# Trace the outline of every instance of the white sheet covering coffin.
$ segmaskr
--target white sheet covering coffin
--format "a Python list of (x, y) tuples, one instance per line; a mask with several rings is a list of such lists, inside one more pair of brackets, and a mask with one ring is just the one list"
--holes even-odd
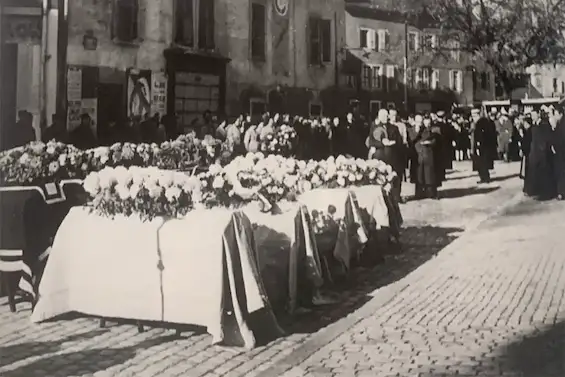
[[(258, 272), (251, 224), (243, 213), (220, 209), (194, 211), (184, 218), (165, 221), (159, 218), (145, 223), (136, 218), (119, 216), (114, 219), (98, 216), (85, 207), (74, 207), (64, 220), (57, 234), (39, 289), (39, 299), (32, 316), (32, 322), (39, 322), (72, 311), (98, 316), (199, 325), (206, 327), (214, 342), (251, 348), (255, 346), (255, 338), (247, 323), (248, 314), (262, 309), (271, 310)], [(231, 300), (236, 321), (226, 321), (225, 311)], [(226, 329), (226, 322), (237, 323), (236, 329)]]

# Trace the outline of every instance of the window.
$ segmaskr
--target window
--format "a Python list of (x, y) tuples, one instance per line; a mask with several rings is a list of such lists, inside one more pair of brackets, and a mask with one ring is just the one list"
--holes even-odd
[(561, 84), (561, 93), (565, 93), (565, 82), (562, 81)]
[(310, 65), (321, 65), (325, 63), (331, 63), (332, 59), (331, 55), (332, 49), (331, 21), (312, 17), (309, 22), (309, 41)]
[(397, 79), (396, 75), (397, 71), (397, 67), (393, 65), (387, 65), (386, 69), (387, 83), (387, 88), (389, 91), (396, 90), (397, 88)]
[(258, 3), (251, 3), (251, 55), (252, 59), (261, 61), (265, 60), (265, 46), (266, 24), (266, 9), (265, 5)]
[(258, 98), (253, 98), (251, 99), (250, 100), (250, 110), (249, 114), (254, 117), (258, 116), (262, 116), (266, 111), (266, 103), (264, 99)]
[(455, 92), (459, 93), (463, 91), (463, 82), (462, 71), (460, 70), (453, 70), (451, 71), (450, 72), (450, 89)]
[(215, 8), (215, 0), (176, 0), (175, 5), (175, 42), (184, 46), (202, 49), (212, 49), (215, 47), (214, 34), (215, 29), (214, 26), (215, 20), (214, 16)]
[(382, 89), (382, 84), (384, 73), (384, 68), (382, 65), (378, 65), (373, 67), (373, 73), (372, 88), (378, 89)]
[(353, 75), (347, 75), (347, 87), (351, 88), (355, 88), (356, 86), (356, 81), (357, 81), (355, 76)]
[(481, 89), (483, 90), (487, 90), (487, 74), (486, 72), (482, 72), (481, 75), (481, 81), (480, 79), (481, 85)]
[(557, 90), (558, 86), (558, 82), (557, 78), (553, 78), (553, 92), (557, 92), (558, 88)]
[(134, 42), (139, 37), (138, 33), (139, 19), (139, 5), (137, 0), (116, 0), (115, 2), (113, 26), (113, 37), (119, 41), (124, 42)]
[(432, 50), (436, 48), (437, 48), (437, 35), (429, 33), (426, 33), (424, 39), (424, 43), (423, 41), (424, 47), (428, 50)]
[(420, 89), (421, 88), (423, 87), (423, 72), (422, 68), (418, 68), (416, 69), (415, 70), (415, 80), (416, 88)]
[(393, 102), (388, 102), (387, 105), (387, 109), (392, 110), (392, 109), (396, 109), (396, 104)]
[(422, 88), (427, 89), (428, 89), (431, 87), (430, 82), (431, 82), (430, 77), (431, 68), (423, 68), (422, 71)]
[(377, 51), (385, 51), (389, 49), (389, 43), (390, 45), (389, 38), (389, 34), (388, 30), (380, 29), (382, 30), (378, 30), (377, 47)]
[(205, 111), (208, 110), (215, 114), (222, 111), (219, 107), (220, 97), (220, 79), (219, 75), (200, 74), (189, 72), (176, 71), (174, 74), (174, 89), (175, 111), (182, 125), (188, 126)]
[(419, 48), (419, 38), (418, 33), (414, 32), (409, 32), (408, 35), (408, 45), (409, 51), (411, 51), (413, 52), (418, 50)]
[(362, 80), (362, 87), (365, 89), (371, 89), (371, 85), (372, 67), (367, 65), (363, 65)]
[(435, 69), (432, 70), (431, 83), (431, 88), (435, 90), (435, 89), (439, 89), (440, 85), (440, 79), (439, 70)]
[(451, 57), (454, 61), (459, 62), (460, 60), (460, 42), (458, 41), (452, 41), (451, 46), (451, 52), (450, 50)]
[(371, 100), (369, 104), (370, 105), (370, 109), (371, 119), (373, 119), (373, 120), (377, 117), (378, 113), (381, 108), (381, 101), (373, 100)]
[(360, 31), (360, 46), (361, 48), (372, 49), (376, 49), (375, 32), (375, 31), (371, 29), (361, 28)]
[(309, 105), (309, 113), (310, 117), (321, 117), (323, 114), (323, 108), (322, 104), (318, 103), (312, 103), (312, 101)]

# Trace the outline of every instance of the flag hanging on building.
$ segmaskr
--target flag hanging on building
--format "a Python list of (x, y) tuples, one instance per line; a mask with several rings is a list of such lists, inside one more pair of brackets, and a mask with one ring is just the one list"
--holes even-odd
[(272, 0), (272, 24), (273, 68), (273, 74), (287, 76), (290, 74), (290, 58), (289, 54), (290, 48), (290, 24), (289, 19), (291, 11), (291, 0)]

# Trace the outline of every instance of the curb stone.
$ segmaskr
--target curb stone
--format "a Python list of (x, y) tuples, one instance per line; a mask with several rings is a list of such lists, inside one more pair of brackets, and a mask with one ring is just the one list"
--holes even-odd
[[(312, 336), (290, 354), (273, 365), (258, 375), (257, 377), (280, 377), (293, 368), (297, 367), (319, 350), (327, 345), (372, 314), (379, 308), (386, 305), (410, 286), (411, 283), (427, 272), (426, 266), (430, 263), (426, 263), (403, 279), (381, 288), (374, 292), (369, 294), (372, 298), (369, 302), (354, 312), (343, 318), (329, 325)], [(460, 237), (446, 247), (450, 249), (457, 247), (458, 241), (473, 235), (481, 225), (490, 219), (499, 215), (509, 208), (517, 205), (525, 199), (524, 193), (520, 192), (498, 206), (491, 212), (472, 221), (468, 224)]]

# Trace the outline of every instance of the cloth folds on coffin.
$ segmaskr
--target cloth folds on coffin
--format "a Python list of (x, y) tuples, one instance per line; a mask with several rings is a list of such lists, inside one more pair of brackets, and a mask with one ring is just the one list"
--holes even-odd
[(255, 202), (247, 206), (243, 210), (253, 224), (258, 263), (269, 298), (270, 303), (277, 307), (286, 306), (289, 312), (293, 313), (299, 305), (301, 299), (305, 300), (312, 299), (312, 297), (305, 297), (315, 289), (320, 287), (323, 283), (322, 269), (310, 217), (306, 206), (288, 202), (282, 202), (275, 205), (274, 212), (262, 213)]
[(251, 224), (245, 214), (224, 209), (196, 210), (181, 219), (164, 220), (160, 217), (146, 223), (135, 217), (117, 216), (113, 219), (97, 215), (85, 207), (74, 207), (64, 220), (54, 241), (51, 253), (39, 289), (39, 299), (32, 315), (32, 322), (40, 322), (71, 311), (110, 318), (122, 318), (204, 326), (213, 337), (213, 342), (250, 348), (255, 346), (255, 337), (249, 326), (248, 319), (251, 313), (270, 308), (259, 274)]
[(344, 265), (347, 271), (349, 271), (352, 259), (359, 259), (362, 247), (368, 240), (368, 234), (364, 224), (361, 212), (356, 200), (353, 192), (347, 189), (317, 189), (304, 193), (299, 198), (299, 202), (303, 203), (307, 207), (309, 211), (319, 211), (326, 214), (336, 211), (332, 216), (336, 219), (343, 220), (344, 226), (340, 227), (338, 233), (333, 250), (333, 256)]

